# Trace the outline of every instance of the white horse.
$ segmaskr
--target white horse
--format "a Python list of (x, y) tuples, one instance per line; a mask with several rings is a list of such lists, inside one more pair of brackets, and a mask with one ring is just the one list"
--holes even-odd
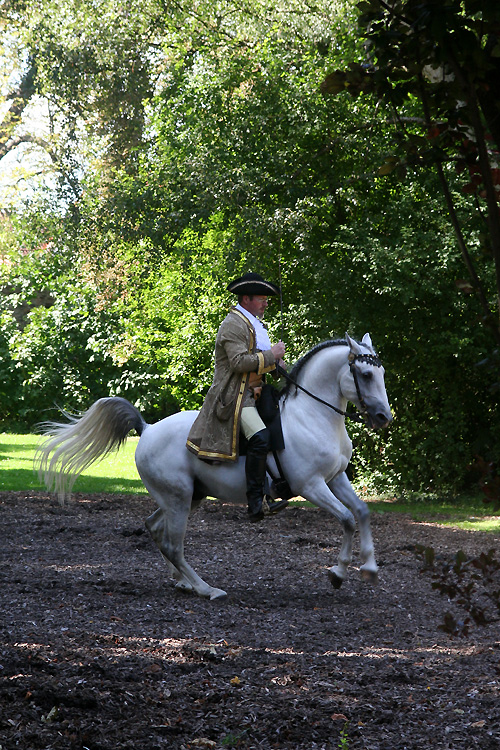
[[(328, 571), (333, 587), (338, 588), (345, 579), (352, 556), (352, 541), (356, 520), (359, 524), (360, 538), (361, 575), (376, 584), (378, 571), (370, 527), (368, 507), (355, 493), (345, 473), (352, 451), (352, 445), (345, 428), (345, 411), (348, 400), (356, 405), (372, 428), (384, 428), (392, 419), (384, 384), (384, 370), (372, 347), (370, 337), (367, 333), (360, 344), (346, 335), (346, 341), (328, 341), (313, 348), (295, 366), (289, 375), (297, 385), (288, 385), (279, 401), (285, 446), (278, 459), (293, 496), (300, 496), (332, 514), (343, 525), (343, 537), (338, 563)], [(45, 429), (53, 435), (39, 447), (36, 462), (48, 488), (54, 488), (61, 500), (69, 493), (77, 476), (94, 461), (122, 444), (130, 430), (135, 429), (140, 436), (135, 456), (138, 472), (146, 488), (159, 507), (146, 521), (146, 525), (167, 563), (178, 587), (211, 599), (223, 598), (227, 593), (206, 583), (184, 559), (184, 540), (190, 511), (208, 495), (224, 501), (246, 504), (246, 485), (243, 455), (236, 463), (211, 464), (199, 459), (186, 448), (186, 439), (197, 412), (189, 411), (180, 412), (152, 425), (146, 423), (137, 409), (125, 399), (112, 397), (99, 399), (81, 417), (68, 416), (70, 423), (47, 422)], [(268, 465), (272, 476), (278, 473), (274, 457), (270, 453)]]

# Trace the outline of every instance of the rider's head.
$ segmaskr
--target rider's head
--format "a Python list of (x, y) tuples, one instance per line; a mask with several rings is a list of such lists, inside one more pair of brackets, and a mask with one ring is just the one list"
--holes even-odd
[(254, 316), (259, 318), (263, 317), (268, 304), (268, 300), (267, 296), (261, 295), (239, 295), (238, 300), (240, 305)]
[(257, 317), (262, 317), (268, 304), (268, 296), (275, 295), (279, 295), (279, 288), (273, 284), (264, 280), (262, 276), (253, 272), (249, 272), (229, 284), (227, 290), (238, 295), (238, 300), (241, 306), (253, 315)]

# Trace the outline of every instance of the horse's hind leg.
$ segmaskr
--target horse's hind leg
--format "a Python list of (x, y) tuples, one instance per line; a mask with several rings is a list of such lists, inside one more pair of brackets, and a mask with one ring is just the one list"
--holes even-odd
[(203, 597), (214, 599), (225, 597), (227, 592), (208, 585), (193, 569), (186, 561), (184, 557), (184, 542), (190, 506), (190, 501), (183, 501), (180, 497), (170, 500), (168, 507), (164, 508), (164, 499), (161, 503), (161, 507), (147, 519), (146, 525), (164, 558), (169, 564), (174, 576), (177, 580), (177, 586), (185, 590), (193, 591)]
[(369, 516), (370, 516), (369, 508), (364, 501), (360, 499), (354, 491), (345, 473), (342, 473), (329, 483), (329, 486), (334, 493), (353, 513), (359, 525), (360, 541), (360, 555), (362, 563), (360, 570), (362, 577), (370, 583), (375, 584), (378, 582), (378, 567), (376, 561)]
[(169, 569), (170, 574), (177, 582), (175, 587), (187, 591), (192, 591), (192, 586), (188, 580), (184, 578), (165, 555), (161, 547), (163, 539), (165, 522), (163, 509), (159, 508), (150, 516), (146, 519), (145, 523), (146, 527), (150, 533), (152, 538), (157, 545)]

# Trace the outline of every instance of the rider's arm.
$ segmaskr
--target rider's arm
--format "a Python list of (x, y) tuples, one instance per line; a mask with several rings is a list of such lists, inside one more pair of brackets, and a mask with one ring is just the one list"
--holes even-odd
[(222, 346), (228, 359), (231, 371), (242, 373), (247, 372), (256, 372), (260, 375), (274, 370), (276, 364), (274, 355), (271, 349), (253, 354), (248, 352), (248, 338), (244, 329), (232, 325), (220, 330), (217, 339), (217, 345)]

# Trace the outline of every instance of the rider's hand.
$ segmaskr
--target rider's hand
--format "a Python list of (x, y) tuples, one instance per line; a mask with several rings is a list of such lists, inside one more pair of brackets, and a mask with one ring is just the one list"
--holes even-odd
[(282, 359), (285, 353), (285, 346), (283, 342), (279, 340), (279, 342), (271, 347), (271, 351), (272, 351), (275, 359), (278, 360)]

